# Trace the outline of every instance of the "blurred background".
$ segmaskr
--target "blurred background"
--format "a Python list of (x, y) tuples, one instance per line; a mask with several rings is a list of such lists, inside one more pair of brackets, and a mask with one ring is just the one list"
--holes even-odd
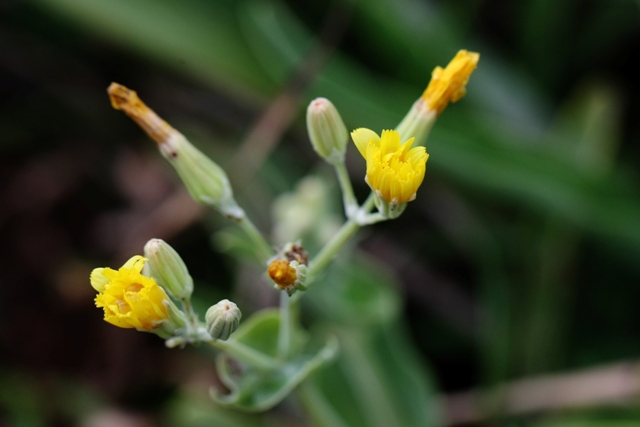
[[(340, 361), (316, 380), (349, 426), (472, 425), (571, 427), (640, 426), (640, 134), (637, 68), (633, 63), (640, 53), (640, 3), (630, 0), (369, 0), (365, 1), (169, 0), (0, 0), (0, 426), (308, 426), (294, 398), (265, 414), (249, 415), (217, 408), (208, 400), (207, 387), (217, 384), (210, 351), (200, 348), (167, 350), (156, 336), (114, 328), (103, 321), (87, 277), (96, 266), (118, 267), (154, 236), (167, 240), (182, 254), (196, 282), (196, 296), (202, 309), (224, 297), (234, 298), (245, 314), (276, 303), (278, 297), (261, 283), (259, 268), (230, 254), (242, 251), (224, 219), (192, 202), (151, 141), (127, 117), (111, 108), (105, 89), (113, 80), (137, 91), (143, 100), (227, 170), (239, 200), (264, 233), (277, 233), (270, 207), (279, 194), (321, 186), (329, 212), (340, 215), (340, 199), (331, 170), (318, 160), (308, 141), (304, 121), (306, 105), (317, 95), (331, 99), (349, 128), (393, 129), (426, 87), (433, 67), (446, 64), (460, 48), (481, 52), (480, 65), (469, 81), (467, 97), (442, 113), (427, 144), (429, 159), (425, 184), (402, 217), (361, 231), (357, 279), (344, 274), (325, 282), (351, 281), (363, 284), (343, 302), (335, 290), (310, 296), (304, 322), (339, 329), (344, 346)], [(351, 148), (347, 160), (360, 201), (367, 195), (362, 158)], [(310, 187), (295, 187), (307, 173), (320, 178)], [(421, 415), (402, 409), (408, 404), (427, 410)]]

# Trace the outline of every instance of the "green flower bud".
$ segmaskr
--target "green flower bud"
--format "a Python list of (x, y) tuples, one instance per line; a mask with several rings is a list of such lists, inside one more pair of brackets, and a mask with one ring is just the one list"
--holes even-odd
[(412, 106), (407, 114), (396, 128), (396, 130), (400, 135), (401, 141), (404, 141), (412, 137), (415, 137), (414, 146), (422, 145), (426, 145), (426, 141), (431, 130), (437, 118), (437, 112), (429, 108), (424, 99), (419, 98)]
[(210, 334), (213, 339), (227, 340), (232, 333), (238, 328), (242, 315), (240, 310), (236, 304), (226, 299), (224, 299), (209, 308), (206, 313), (205, 318), (208, 333)]
[(149, 260), (145, 266), (148, 270), (149, 276), (155, 278), (159, 285), (163, 287), (169, 294), (172, 297), (178, 300), (190, 299), (193, 289), (193, 281), (189, 273), (185, 264), (179, 254), (168, 244), (160, 239), (152, 239), (147, 242), (144, 248), (145, 257)]
[[(180, 310), (171, 299), (168, 298), (163, 301), (164, 305), (167, 310), (168, 314), (168, 318), (161, 323), (156, 333), (160, 336), (166, 339), (175, 334), (176, 330), (183, 329), (186, 325), (186, 317), (185, 313)], [(159, 332), (162, 331), (168, 334), (168, 336)]]
[(201, 203), (214, 206), (227, 216), (239, 219), (244, 217), (244, 211), (239, 207), (234, 199), (230, 183), (224, 170), (196, 148), (179, 132), (161, 118), (140, 99), (135, 91), (113, 82), (108, 89), (112, 105), (115, 109), (123, 111), (137, 123), (156, 143), (161, 153), (172, 165), (176, 170), (190, 194), (195, 200)]
[(307, 127), (310, 139), (313, 147), (316, 152), (329, 163), (334, 164), (340, 163), (344, 161), (344, 155), (349, 137), (348, 131), (340, 115), (334, 105), (328, 100), (324, 98), (317, 98), (310, 103), (307, 110)]
[(200, 203), (214, 206), (227, 216), (238, 219), (244, 217), (244, 212), (236, 203), (229, 180), (224, 170), (195, 147), (182, 135), (178, 133), (159, 145), (160, 152), (175, 169), (192, 197)]

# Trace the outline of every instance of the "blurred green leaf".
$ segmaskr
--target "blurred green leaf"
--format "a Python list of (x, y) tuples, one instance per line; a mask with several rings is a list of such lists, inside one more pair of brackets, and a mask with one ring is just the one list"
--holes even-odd
[[(105, 1), (97, 0), (33, 0), (34, 4), (40, 5), (74, 21), (84, 29), (152, 58), (170, 69), (187, 74), (213, 85), (223, 92), (229, 91), (242, 96), (252, 95), (256, 91), (262, 92), (273, 87), (273, 83), (268, 80), (245, 45), (236, 23), (236, 6), (234, 2), (197, 0), (182, 2), (178, 0), (141, 0), (133, 2), (122, 0)], [(121, 64), (125, 69), (128, 64)]]
[(213, 404), (210, 399), (201, 399), (198, 395), (192, 394), (182, 393), (174, 400), (168, 409), (168, 425), (180, 427), (209, 427), (213, 426), (236, 427), (281, 427), (283, 423), (269, 414), (250, 414), (232, 409)]
[(2, 407), (2, 412), (6, 414), (6, 420), (12, 425), (18, 427), (38, 427), (46, 425), (42, 408), (43, 404), (37, 384), (30, 375), (18, 372), (10, 373), (4, 372), (0, 372), (0, 404)]
[(354, 259), (344, 256), (341, 263), (333, 267), (327, 277), (310, 288), (309, 299), (318, 315), (326, 320), (325, 328), (339, 338), (341, 350), (337, 363), (323, 369), (311, 380), (343, 421), (352, 426), (435, 426), (441, 424), (439, 410), (436, 404), (434, 384), (428, 375), (425, 364), (420, 361), (408, 339), (403, 325), (399, 320), (399, 298), (392, 280), (384, 269), (362, 258)]
[[(308, 349), (305, 353), (295, 356), (278, 368), (267, 370), (260, 370), (247, 366), (242, 366), (223, 353), (218, 356), (216, 362), (218, 373), (223, 384), (230, 390), (227, 395), (211, 390), (211, 397), (219, 404), (250, 412), (267, 410), (285, 399), (299, 384), (320, 367), (333, 359), (337, 351), (337, 341), (330, 337), (321, 349)], [(278, 333), (280, 320), (278, 311), (269, 309), (256, 313), (235, 332), (233, 339), (264, 353), (275, 356), (277, 351)]]
[(310, 301), (322, 317), (343, 325), (368, 327), (373, 324), (386, 323), (398, 317), (400, 309), (400, 298), (392, 284), (392, 280), (388, 272), (376, 265), (371, 260), (361, 259), (355, 264), (348, 255), (344, 255), (348, 261), (334, 264), (320, 284), (312, 286), (308, 292)]

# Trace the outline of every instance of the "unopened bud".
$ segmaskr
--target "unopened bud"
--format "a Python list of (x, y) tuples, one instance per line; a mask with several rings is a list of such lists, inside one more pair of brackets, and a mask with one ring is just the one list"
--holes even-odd
[(159, 146), (161, 153), (174, 167), (192, 197), (198, 202), (216, 207), (220, 211), (227, 216), (238, 219), (244, 217), (244, 212), (236, 203), (229, 180), (224, 170), (196, 148), (184, 137), (184, 136), (180, 135), (171, 139)]
[(244, 212), (234, 200), (231, 186), (224, 170), (195, 147), (179, 132), (171, 126), (140, 100), (136, 92), (116, 83), (112, 83), (108, 89), (113, 108), (123, 111), (137, 123), (158, 145), (160, 152), (171, 164), (175, 169), (192, 197), (198, 202), (216, 207), (224, 214), (233, 218), (243, 218)]
[(226, 299), (224, 299), (209, 308), (206, 313), (205, 318), (208, 333), (210, 334), (213, 339), (227, 340), (234, 331), (238, 328), (242, 315), (240, 310), (236, 304)]
[(429, 134), (437, 118), (437, 112), (429, 108), (423, 98), (419, 98), (412, 106), (407, 114), (396, 128), (396, 130), (400, 135), (401, 141), (405, 141), (411, 137), (415, 137), (414, 146), (425, 145), (425, 144)]
[(149, 260), (145, 266), (149, 272), (149, 276), (153, 277), (169, 294), (172, 297), (178, 300), (182, 300), (189, 299), (193, 290), (193, 281), (184, 262), (178, 253), (168, 244), (160, 239), (152, 239), (147, 242), (144, 248), (145, 257)]
[(317, 98), (310, 103), (307, 110), (307, 127), (310, 139), (313, 147), (316, 152), (329, 163), (334, 164), (344, 161), (344, 155), (349, 137), (348, 131), (340, 115), (335, 107), (328, 99), (322, 98)]

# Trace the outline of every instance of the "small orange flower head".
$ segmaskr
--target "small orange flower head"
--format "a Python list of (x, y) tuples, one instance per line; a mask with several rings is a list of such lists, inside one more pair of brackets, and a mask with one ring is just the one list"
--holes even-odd
[(276, 288), (286, 291), (290, 296), (298, 289), (303, 290), (307, 289), (305, 285), (307, 266), (295, 260), (281, 259), (276, 259), (269, 264), (267, 271), (267, 273), (274, 282)]

